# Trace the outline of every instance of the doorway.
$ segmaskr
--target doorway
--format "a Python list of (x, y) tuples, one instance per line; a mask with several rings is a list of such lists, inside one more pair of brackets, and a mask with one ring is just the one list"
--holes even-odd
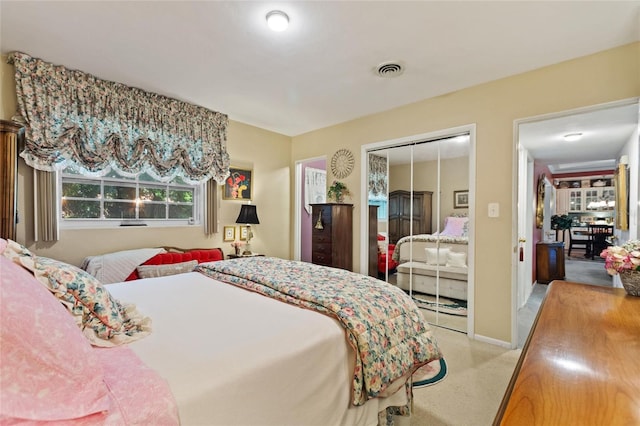
[[(475, 126), (471, 125), (395, 140), (380, 142), (363, 146), (362, 205), (368, 205), (370, 209), (363, 209), (361, 219), (361, 265), (366, 265), (373, 248), (368, 243), (373, 237), (378, 240), (378, 277), (401, 288), (415, 300), (429, 323), (473, 335), (473, 235), (475, 167)], [(373, 206), (378, 214), (370, 213)], [(377, 231), (377, 237), (369, 234)]]
[(307, 262), (312, 262), (311, 247), (312, 213), (310, 203), (326, 203), (326, 157), (319, 157), (309, 159), (301, 160), (296, 162), (295, 171), (295, 208), (294, 221), (295, 225), (294, 240), (294, 260), (299, 260)]
[[(638, 98), (626, 100), (541, 116), (518, 120), (514, 124), (515, 151), (517, 170), (517, 220), (513, 229), (515, 251), (512, 296), (512, 347), (524, 342), (537, 312), (537, 307), (527, 315), (520, 314), (528, 310), (531, 292), (538, 298), (538, 306), (544, 291), (537, 291), (547, 286), (535, 282), (535, 244), (556, 235), (550, 228), (549, 217), (562, 209), (561, 196), (557, 177), (572, 176), (606, 175), (616, 168), (622, 157), (629, 157), (629, 172), (635, 176), (631, 180), (635, 186), (629, 193), (629, 204), (636, 212), (629, 211), (629, 216), (637, 219), (626, 230), (618, 229), (615, 234), (622, 241), (637, 238), (638, 174), (639, 152), (639, 120), (640, 110)], [(543, 228), (537, 228), (535, 224), (536, 202), (536, 183), (541, 174), (554, 184), (545, 190)], [(563, 138), (571, 133), (579, 133), (583, 138), (578, 141), (569, 141)], [(595, 216), (592, 210), (583, 213), (571, 212), (573, 216)], [(571, 276), (567, 272), (567, 279), (571, 280)]]

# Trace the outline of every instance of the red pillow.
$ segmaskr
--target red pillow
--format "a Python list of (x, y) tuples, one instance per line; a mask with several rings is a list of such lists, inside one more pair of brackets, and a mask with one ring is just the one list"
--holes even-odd
[[(183, 253), (168, 252), (155, 255), (140, 265), (159, 265), (179, 263), (197, 259), (198, 263), (199, 263), (223, 260), (223, 251), (219, 248), (213, 248), (215, 249), (199, 250), (193, 250)], [(126, 281), (140, 279), (136, 269), (124, 280)]]

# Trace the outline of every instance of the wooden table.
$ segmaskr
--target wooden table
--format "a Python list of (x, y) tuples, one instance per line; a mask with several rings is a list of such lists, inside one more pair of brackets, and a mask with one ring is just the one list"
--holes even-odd
[(549, 288), (510, 382), (493, 425), (640, 425), (640, 297), (628, 296), (622, 289), (553, 280)]

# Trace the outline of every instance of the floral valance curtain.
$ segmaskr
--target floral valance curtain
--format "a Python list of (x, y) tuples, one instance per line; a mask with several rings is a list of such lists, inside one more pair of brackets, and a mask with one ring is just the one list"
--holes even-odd
[(59, 66), (16, 52), (10, 56), (9, 62), (14, 64), (19, 111), (25, 122), (25, 148), (21, 155), (30, 166), (43, 171), (59, 170), (71, 165), (82, 171), (102, 175), (112, 168), (126, 176), (146, 172), (158, 179), (167, 181), (179, 176), (192, 184), (212, 178), (222, 184), (229, 172), (229, 157), (226, 151), (226, 131), (228, 120), (226, 115), (160, 95), (97, 78), (89, 74)]
[(388, 179), (387, 174), (387, 158), (369, 153), (369, 193), (374, 196), (386, 196), (387, 192), (387, 183)]

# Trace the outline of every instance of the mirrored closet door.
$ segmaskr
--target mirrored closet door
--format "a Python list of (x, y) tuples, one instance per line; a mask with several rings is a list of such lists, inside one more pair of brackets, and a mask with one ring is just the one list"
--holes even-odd
[(369, 206), (377, 206), (378, 274), (380, 279), (397, 285), (412, 296), (429, 322), (435, 325), (466, 332), (467, 328), (468, 281), (469, 271), (468, 263), (469, 231), (469, 162), (470, 144), (468, 135), (457, 135), (451, 137), (405, 144), (382, 149), (369, 151)]

